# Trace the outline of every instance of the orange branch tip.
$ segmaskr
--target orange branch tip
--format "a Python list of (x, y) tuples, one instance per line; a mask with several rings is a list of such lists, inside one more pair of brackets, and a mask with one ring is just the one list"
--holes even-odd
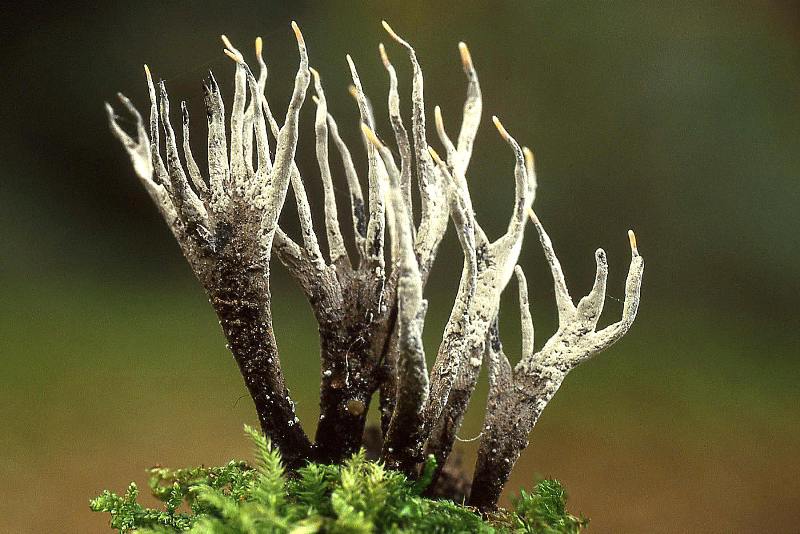
[(383, 148), (383, 145), (369, 126), (362, 122), (361, 127), (362, 131), (367, 139), (374, 145), (379, 149)]
[(428, 146), (428, 151), (432, 158), (437, 164), (442, 165), (444, 164), (444, 162), (432, 146)]
[(291, 21), (291, 26), (295, 34), (297, 40), (299, 44), (304, 44), (304, 39), (299, 27), (295, 21)]
[(511, 137), (500, 121), (497, 117), (498, 116), (492, 116), (492, 120), (495, 126), (502, 137), (507, 140)]
[(635, 257), (639, 255), (638, 251), (637, 240), (635, 234), (633, 230), (628, 230), (628, 236), (632, 253)]
[(470, 71), (474, 68), (472, 60), (471, 55), (467, 46), (465, 42), (459, 42), (458, 46), (463, 66), (466, 71)]
[(263, 40), (260, 36), (255, 39), (255, 52), (257, 57), (260, 58), (262, 57), (263, 44)]
[(379, 43), (379, 52), (383, 63), (386, 68), (389, 68), (391, 65), (383, 43)]
[(396, 40), (400, 40), (399, 36), (397, 35), (388, 23), (384, 20), (382, 20), (381, 23), (383, 27), (392, 38)]

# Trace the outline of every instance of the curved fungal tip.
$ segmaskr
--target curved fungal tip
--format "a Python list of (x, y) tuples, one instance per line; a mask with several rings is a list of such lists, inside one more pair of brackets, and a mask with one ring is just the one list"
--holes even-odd
[(148, 65), (146, 64), (144, 64), (144, 69), (147, 79), (150, 80), (152, 79), (151, 72)]
[(408, 46), (406, 42), (397, 34), (385, 20), (383, 20), (382, 25), (386, 32), (396, 41), (404, 45), (404, 46)]
[(312, 101), (317, 105), (319, 105), (320, 100), (319, 99), (316, 95), (312, 95)]
[(225, 34), (221, 34), (220, 37), (225, 47), (229, 49), (234, 50), (235, 48), (232, 44), (228, 37)]
[(299, 27), (295, 21), (291, 21), (291, 26), (295, 34), (297, 40), (299, 44), (304, 44), (304, 39)]
[(492, 120), (496, 128), (502, 137), (506, 140), (510, 138), (510, 136), (500, 121), (497, 116), (492, 116)]
[(465, 42), (461, 41), (458, 45), (462, 63), (465, 70), (469, 71), (473, 69), (473, 65), (471, 55), (467, 46)]
[(637, 240), (635, 234), (633, 230), (628, 230), (628, 236), (632, 253), (635, 257), (639, 255), (638, 251)]
[(263, 45), (263, 41), (261, 37), (260, 36), (255, 39), (255, 52), (257, 57), (260, 58), (262, 57)]
[(348, 91), (351, 96), (356, 99), (358, 99), (358, 92), (356, 87), (352, 84), (351, 83), (348, 87)]
[(391, 65), (383, 43), (379, 43), (379, 52), (383, 63), (386, 68), (389, 68)]
[(226, 48), (222, 50), (228, 57), (238, 64), (239, 64), (241, 60), (240, 56), (236, 54), (230, 50)]

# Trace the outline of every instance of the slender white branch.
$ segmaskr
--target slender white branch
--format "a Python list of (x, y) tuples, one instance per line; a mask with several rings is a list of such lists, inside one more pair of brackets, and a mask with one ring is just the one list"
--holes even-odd
[(426, 124), (424, 104), (424, 83), (422, 70), (413, 47), (393, 30), (386, 21), (382, 21), (383, 27), (392, 38), (407, 50), (413, 68), (412, 91), (412, 132), (416, 162), (417, 179), (419, 184), (421, 221), (416, 236), (415, 249), (418, 257), (423, 280), (426, 280), (447, 226), (448, 212), (447, 186), (428, 152), (428, 143), (426, 135)]
[(401, 158), (401, 166), (400, 185), (409, 214), (409, 218), (413, 223), (413, 205), (411, 193), (411, 183), (413, 160), (411, 144), (400, 111), (400, 100), (398, 90), (398, 82), (395, 68), (390, 61), (382, 42), (379, 46), (380, 56), (389, 76), (390, 85), (388, 99), (389, 116), (394, 132), (397, 145)]
[[(224, 51), (236, 64), (234, 91), (234, 97), (230, 119), (230, 166), (233, 184), (240, 192), (244, 190), (250, 178), (245, 164), (244, 149), (244, 125), (245, 105), (247, 92), (246, 85), (246, 75), (243, 56), (231, 43), (226, 36), (222, 34), (221, 38), (226, 47)], [(248, 136), (252, 135), (248, 131)]]
[(133, 139), (117, 124), (115, 112), (109, 103), (105, 105), (109, 123), (112, 132), (120, 141), (130, 157), (135, 173), (156, 205), (165, 221), (178, 239), (181, 231), (176, 225), (178, 219), (176, 210), (164, 186), (154, 180), (149, 138), (141, 115), (131, 103), (129, 99), (120, 93), (118, 98), (134, 117), (136, 122), (137, 138)]
[(529, 215), (539, 235), (540, 241), (545, 254), (545, 258), (550, 267), (553, 280), (560, 327), (565, 326), (574, 317), (576, 310), (573, 302), (568, 290), (560, 263), (553, 249), (552, 243), (549, 237), (535, 213), (530, 209)]
[[(367, 142), (369, 200), (369, 217), (365, 244), (366, 250), (366, 258), (371, 266), (383, 268), (384, 264), (384, 253), (385, 211), (384, 200), (385, 192), (382, 187), (385, 177), (386, 169), (379, 157), (376, 149), (372, 143)], [(354, 89), (353, 94), (358, 105), (361, 117), (361, 122), (374, 128), (374, 120), (355, 65), (349, 53), (346, 57), (350, 70)]]
[(324, 203), (326, 230), (329, 249), (330, 260), (333, 265), (343, 259), (347, 260), (347, 255), (340, 229), (333, 185), (328, 157), (328, 146), (327, 105), (319, 74), (316, 70), (310, 69), (314, 78), (317, 109), (315, 122), (316, 144), (316, 153), (324, 191)]
[(522, 357), (527, 358), (533, 355), (534, 349), (534, 326), (530, 310), (528, 287), (525, 275), (521, 267), (518, 264), (515, 268), (515, 274), (517, 278), (518, 284), (519, 303), (521, 320), (522, 348)]
[(166, 169), (160, 154), (159, 114), (158, 106), (155, 88), (149, 67), (146, 65), (144, 66), (148, 88), (148, 92), (150, 99), (150, 143), (151, 161), (154, 172), (154, 178), (157, 182), (164, 186), (167, 191), (171, 192), (171, 186)]
[(161, 105), (161, 120), (165, 134), (167, 169), (171, 185), (171, 190), (173, 201), (183, 222), (186, 226), (190, 236), (206, 241), (209, 233), (208, 228), (209, 224), (207, 212), (202, 202), (190, 186), (180, 160), (175, 137), (169, 118), (169, 101), (164, 82), (162, 80), (159, 85)]
[(349, 150), (339, 133), (338, 127), (332, 115), (328, 112), (328, 120), (329, 132), (340, 155), (344, 169), (349, 191), (351, 210), (356, 248), (361, 259), (364, 259), (366, 247), (367, 218), (361, 185)]
[(457, 143), (459, 158), (458, 165), (460, 173), (466, 173), (471, 158), (474, 142), (479, 126), (482, 113), (482, 99), (479, 81), (468, 47), (463, 41), (458, 45), (464, 71), (468, 81), (466, 101), (464, 105), (462, 123)]
[(190, 140), (189, 113), (185, 101), (181, 101), (183, 149), (187, 165), (187, 169), (193, 186), (202, 200), (208, 201), (209, 190), (191, 150)]
[(294, 90), (287, 111), (285, 120), (277, 139), (275, 160), (273, 168), (268, 180), (271, 197), (265, 206), (265, 215), (262, 221), (262, 231), (265, 248), (271, 246), (272, 238), (277, 227), (277, 220), (284, 202), (287, 188), (291, 177), (297, 143), (299, 112), (305, 99), (306, 91), (310, 82), (310, 75), (308, 67), (308, 58), (304, 39), (296, 23), (292, 22), (292, 27), (295, 33), (300, 54), (300, 65), (296, 76)]
[(212, 73), (210, 73), (204, 85), (205, 93), (205, 103), (208, 120), (208, 144), (207, 148), (209, 175), (209, 186), (211, 194), (210, 208), (216, 215), (224, 212), (228, 204), (229, 198), (226, 186), (229, 181), (229, 167), (228, 163), (226, 131), (224, 120), (225, 112), (224, 103), (220, 93), (219, 87)]

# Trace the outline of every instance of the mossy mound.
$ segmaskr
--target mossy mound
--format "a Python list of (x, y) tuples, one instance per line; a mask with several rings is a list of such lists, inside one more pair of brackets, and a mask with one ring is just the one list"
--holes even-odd
[(137, 502), (138, 488), (133, 482), (122, 496), (106, 491), (90, 502), (91, 510), (111, 513), (111, 527), (122, 532), (172, 533), (186, 531), (194, 533), (235, 534), (287, 533), (296, 534), (327, 533), (547, 533), (578, 533), (588, 521), (571, 515), (566, 511), (566, 493), (556, 480), (539, 481), (532, 493), (523, 492), (515, 499), (511, 510), (501, 510), (486, 519), (470, 508), (445, 500), (433, 500), (420, 496), (430, 481), (435, 464), (429, 462), (419, 480), (410, 481), (403, 474), (387, 469), (380, 463), (366, 460), (363, 452), (355, 455), (342, 465), (310, 464), (296, 472), (296, 476), (288, 476), (282, 465), (278, 451), (256, 430), (244, 427), (256, 445), (256, 464), (254, 468), (244, 462), (234, 460), (222, 467), (179, 469), (154, 468), (150, 470), (150, 488), (154, 496), (165, 503), (163, 509), (145, 508)]

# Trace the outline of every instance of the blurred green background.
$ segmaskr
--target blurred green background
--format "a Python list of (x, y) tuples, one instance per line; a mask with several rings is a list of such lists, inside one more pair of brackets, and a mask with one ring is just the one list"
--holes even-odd
[[(255, 421), (253, 409), (206, 300), (105, 122), (102, 106), (120, 89), (145, 111), (144, 61), (167, 83), (174, 102), (185, 98), (194, 117), (196, 150), (204, 143), (201, 79), (211, 67), (229, 97), (234, 68), (221, 52), (220, 32), (245, 49), (256, 35), (264, 36), (272, 108), (284, 110), (297, 62), (289, 21), (296, 18), (306, 37), (312, 62), (322, 73), (330, 105), (364, 169), (344, 55), (351, 52), (379, 117), (385, 117), (386, 76), (376, 50), (383, 40), (400, 73), (403, 102), (409, 104), (410, 73), (405, 56), (379, 26), (383, 17), (416, 46), (425, 73), (427, 112), (440, 103), (451, 132), (457, 130), (465, 87), (456, 45), (460, 39), (469, 43), (484, 91), (484, 119), (468, 179), (481, 223), (495, 236), (504, 229), (513, 201), (513, 158), (487, 120), (496, 113), (516, 138), (536, 150), (539, 181), (536, 209), (551, 234), (574, 295), (583, 295), (592, 284), (594, 248), (605, 246), (612, 266), (605, 322), (618, 317), (629, 255), (625, 230), (634, 227), (648, 265), (638, 323), (619, 345), (573, 372), (542, 418), (509, 486), (514, 491), (543, 475), (559, 477), (570, 491), (571, 508), (592, 518), (591, 532), (791, 532), (800, 522), (798, 312), (800, 265), (797, 207), (800, 199), (800, 11), (795, 1), (742, 2), (324, 2), (182, 2), (7, 4), (2, 9), (0, 197), (0, 532), (103, 532), (108, 518), (88, 512), (88, 499), (106, 487), (120, 492), (132, 478), (143, 484), (148, 465), (214, 464), (250, 454), (241, 423)], [(282, 358), (303, 422), (313, 432), (318, 376), (315, 324), (303, 297), (279, 265), (275, 267), (273, 308)], [(428, 353), (434, 352), (460, 272), (460, 251), (450, 230), (429, 285)], [(529, 275), (539, 346), (555, 326), (553, 292), (540, 249), (530, 230), (520, 261)], [(320, 198), (312, 142), (312, 106), (305, 106), (299, 160), (316, 207)], [(510, 355), (519, 354), (518, 311), (512, 288), (502, 310), (503, 337)], [(484, 384), (460, 436), (471, 439), (481, 427)], [(462, 444), (465, 463), (471, 464), (477, 443)], [(289, 207), (281, 220), (292, 230), (295, 215)], [(344, 179), (332, 155), (342, 203)], [(380, 119), (379, 130), (389, 139), (388, 121)]]

